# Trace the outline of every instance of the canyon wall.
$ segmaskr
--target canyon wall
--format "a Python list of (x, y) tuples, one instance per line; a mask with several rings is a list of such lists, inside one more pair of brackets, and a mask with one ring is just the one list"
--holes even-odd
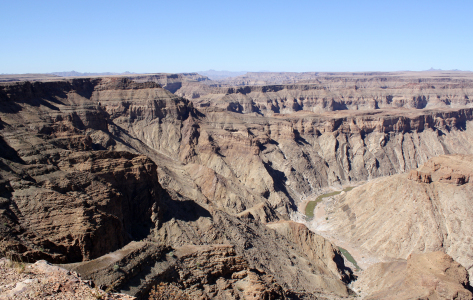
[[(75, 134), (76, 144), (81, 138), (93, 149), (125, 150), (145, 154), (157, 163), (161, 184), (200, 203), (211, 202), (229, 213), (236, 214), (266, 202), (283, 215), (293, 210), (299, 200), (325, 187), (405, 172), (422, 164), (432, 157), (452, 153), (471, 153), (471, 132), (472, 108), (417, 110), (381, 109), (368, 112), (338, 111), (322, 115), (306, 112), (268, 117), (236, 113), (214, 107), (196, 110), (190, 101), (173, 95), (152, 82), (137, 83), (128, 79), (76, 80), (58, 83), (52, 88), (53, 83), (35, 83), (38, 87), (16, 84), (4, 86), (5, 111), (13, 110), (1, 119), (8, 123), (17, 122), (27, 126), (35, 134), (42, 134), (49, 139), (54, 138), (54, 143), (71, 143), (70, 135)], [(29, 97), (31, 103), (21, 108), (21, 100)], [(15, 110), (21, 110), (21, 117), (14, 114)], [(24, 118), (11, 121), (7, 118)], [(11, 144), (16, 137), (6, 142)], [(45, 115), (38, 116), (43, 110)]]
[(324, 82), (313, 84), (307, 84), (252, 86), (233, 87), (214, 89), (209, 94), (192, 98), (197, 107), (217, 106), (230, 111), (245, 113), (258, 113), (264, 115), (272, 115), (276, 113), (287, 114), (302, 110), (322, 113), (326, 111), (345, 110), (370, 110), (388, 108), (400, 108), (419, 109), (439, 107), (443, 108), (471, 106), (473, 97), (473, 82), (385, 82), (378, 79), (374, 83), (357, 81), (351, 82)]
[(439, 108), (453, 108), (465, 106), (471, 106), (471, 101), (473, 94), (473, 77), (471, 72), (457, 72), (439, 71), (435, 72), (392, 72), (336, 73), (310, 72), (303, 73), (277, 72), (258, 72), (218, 81), (196, 81), (171, 92), (193, 101), (197, 108), (215, 106), (231, 111), (242, 113), (255, 113), (264, 115), (287, 114), (303, 110), (321, 113), (328, 111), (345, 110), (369, 110), (401, 107), (410, 109)]

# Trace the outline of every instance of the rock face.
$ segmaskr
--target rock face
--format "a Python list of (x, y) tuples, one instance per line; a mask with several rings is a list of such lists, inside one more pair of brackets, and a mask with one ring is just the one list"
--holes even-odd
[(162, 279), (163, 276), (176, 261), (172, 256), (168, 256), (170, 249), (169, 247), (151, 242), (139, 242), (133, 241), (118, 250), (114, 251), (95, 259), (77, 263), (60, 265), (72, 272), (76, 272), (81, 275), (83, 279), (91, 280), (98, 286), (106, 290), (112, 290), (137, 297), (141, 299), (145, 298), (153, 284)]
[(56, 157), (50, 157), (47, 163), (29, 164), (16, 166), (19, 174), (4, 184), (2, 203), (2, 252), (18, 252), (24, 261), (43, 259), (53, 262), (73, 262), (95, 258), (122, 247), (132, 240), (146, 237), (158, 221), (160, 188), (157, 178), (156, 165), (144, 156), (139, 156), (124, 152), (94, 151), (86, 151), (75, 153), (64, 151)]
[[(282, 287), (277, 284), (273, 277), (255, 269), (249, 269), (248, 264), (241, 256), (237, 256), (233, 247), (226, 245), (216, 245), (214, 246), (186, 246), (177, 249), (174, 254), (177, 258), (177, 263), (169, 270), (168, 277), (161, 281), (161, 283), (152, 289), (149, 299), (166, 299), (166, 296), (171, 299), (187, 298), (188, 299), (284, 299), (286, 294)], [(171, 292), (180, 294), (180, 297), (168, 297)]]
[[(199, 218), (194, 221), (183, 222), (181, 216), (177, 215), (168, 222), (165, 222), (155, 238), (158, 243), (170, 245), (176, 248), (192, 244), (233, 244), (237, 253), (245, 258), (251, 269), (256, 269), (273, 276), (277, 283), (285, 289), (306, 293), (326, 295), (331, 294), (341, 297), (349, 295), (349, 291), (342, 280), (345, 272), (345, 267), (337, 258), (338, 253), (328, 241), (327, 248), (319, 247), (310, 253), (305, 252), (305, 249), (277, 231), (253, 219), (244, 217), (240, 218), (220, 211), (213, 211), (211, 221), (207, 218)], [(339, 271), (333, 272), (326, 267), (320, 267), (331, 258), (341, 263)], [(163, 210), (166, 215), (167, 210)]]
[(447, 254), (440, 252), (431, 252), (423, 254), (413, 254), (408, 257), (406, 261), (398, 261), (386, 263), (378, 263), (368, 268), (353, 285), (355, 290), (362, 290), (361, 294), (364, 299), (472, 299), (473, 297), (468, 281), (468, 274), (465, 268), (456, 262)]
[(327, 206), (330, 230), (334, 230), (344, 238), (365, 250), (383, 259), (405, 259), (412, 253), (436, 251), (444, 251), (466, 268), (472, 277), (473, 254), (471, 240), (473, 210), (471, 205), (473, 192), (473, 186), (468, 179), (473, 169), (473, 155), (447, 155), (433, 158), (418, 169), (407, 173), (374, 180), (338, 197), (333, 203)]
[[(291, 221), (278, 221), (280, 222), (269, 223), (267, 226), (277, 231), (302, 249), (313, 261), (315, 261), (321, 273), (329, 271), (330, 272), (344, 282), (349, 282), (353, 280), (352, 272), (344, 267), (343, 263), (343, 259), (339, 250), (335, 248), (332, 244), (322, 237), (317, 235), (310, 231), (308, 229), (305, 225)], [(339, 284), (337, 281), (335, 284)]]

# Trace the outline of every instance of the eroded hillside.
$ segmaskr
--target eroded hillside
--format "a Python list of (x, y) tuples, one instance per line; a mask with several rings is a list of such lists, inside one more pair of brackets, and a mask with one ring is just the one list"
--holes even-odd
[(471, 239), (473, 210), (471, 205), (472, 201), (473, 187), (471, 180), (473, 172), (473, 155), (446, 155), (433, 158), (417, 169), (403, 174), (376, 179), (339, 196), (327, 204), (326, 210), (329, 221), (320, 229), (336, 232), (341, 238), (362, 249), (367, 254), (371, 253), (383, 261), (389, 261), (397, 259), (405, 259), (412, 253), (442, 251), (448, 254), (468, 270), (471, 279), (473, 275), (473, 255)]

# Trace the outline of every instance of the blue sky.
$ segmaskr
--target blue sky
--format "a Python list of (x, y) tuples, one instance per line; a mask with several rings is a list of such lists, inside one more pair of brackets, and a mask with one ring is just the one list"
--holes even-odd
[(431, 68), (473, 70), (473, 0), (431, 1), (416, 0), (381, 1), (251, 1), (142, 1), (106, 1), (2, 0), (0, 7), (0, 73), (34, 73), (75, 70), (81, 72), (186, 72), (212, 69), (235, 71), (372, 71), (425, 70)]

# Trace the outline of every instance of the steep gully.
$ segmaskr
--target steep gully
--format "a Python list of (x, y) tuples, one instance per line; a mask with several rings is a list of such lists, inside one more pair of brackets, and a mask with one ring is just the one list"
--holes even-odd
[[(417, 167), (432, 157), (448, 153), (471, 153), (471, 128), (472, 112), (471, 108), (414, 111), (378, 110), (367, 113), (339, 112), (323, 115), (305, 112), (291, 115), (276, 115), (264, 118), (257, 115), (241, 114), (217, 108), (194, 109), (191, 102), (173, 95), (151, 82), (138, 83), (125, 79), (76, 79), (62, 82), (3, 85), (1, 93), (2, 147), (7, 155), (2, 162), (4, 173), (3, 206), (8, 208), (5, 213), (21, 216), (19, 223), (8, 217), (6, 232), (13, 237), (24, 235), (23, 242), (11, 238), (9, 246), (34, 259), (42, 257), (58, 261), (73, 261), (96, 258), (115, 249), (103, 248), (106, 244), (118, 250), (130, 240), (140, 239), (139, 232), (153, 236), (153, 241), (178, 247), (188, 244), (229, 243), (254, 266), (275, 275), (278, 282), (289, 287), (310, 291), (310, 282), (319, 282), (318, 286), (341, 294), (347, 292), (330, 277), (305, 278), (295, 270), (308, 268), (288, 254), (295, 229), (289, 225), (276, 225), (292, 214), (308, 197), (325, 189), (403, 172)], [(23, 220), (29, 213), (39, 220), (50, 217), (49, 208), (43, 210), (48, 216), (38, 216), (32, 200), (36, 188), (47, 192), (52, 202), (66, 194), (82, 200), (86, 209), (64, 205), (64, 209), (80, 218), (90, 215), (94, 221), (84, 221), (84, 234), (77, 242), (67, 231), (56, 233), (51, 228), (64, 229), (52, 220), (51, 227), (41, 228), (33, 219)], [(150, 195), (138, 201), (145, 210), (135, 212), (149, 216), (140, 229), (131, 229), (123, 208), (143, 192), (123, 190), (119, 182), (128, 182)], [(104, 220), (115, 214), (122, 230), (115, 235), (123, 239), (101, 243), (87, 241), (101, 235), (99, 231), (87, 237), (88, 228), (102, 228), (106, 231), (110, 223), (99, 220), (87, 212), (99, 209)], [(296, 240), (296, 257), (304, 257), (304, 242)], [(269, 259), (268, 244), (277, 249), (278, 257)], [(89, 199), (88, 194), (106, 192), (106, 198)], [(96, 182), (85, 195), (79, 195), (89, 182)], [(261, 225), (266, 223), (278, 230), (276, 235)], [(280, 277), (286, 272), (299, 282)], [(94, 154), (100, 149), (114, 152), (109, 154)], [(60, 250), (66, 243), (76, 251)], [(116, 154), (121, 149), (137, 154)], [(12, 196), (18, 208), (10, 208)], [(32, 239), (28, 228), (32, 228), (36, 238)], [(148, 156), (156, 165), (150, 162), (138, 153)], [(153, 182), (157, 176), (162, 189)], [(160, 201), (154, 202), (154, 195), (160, 195)], [(91, 244), (100, 245), (98, 249), (91, 249)], [(132, 178), (139, 181), (138, 185), (130, 182)], [(85, 153), (73, 154), (80, 148)], [(60, 196), (48, 191), (59, 191)], [(285, 272), (276, 272), (283, 266)], [(275, 237), (266, 240), (265, 235)], [(126, 161), (135, 161), (130, 166)], [(73, 259), (69, 253), (76, 253)]]

